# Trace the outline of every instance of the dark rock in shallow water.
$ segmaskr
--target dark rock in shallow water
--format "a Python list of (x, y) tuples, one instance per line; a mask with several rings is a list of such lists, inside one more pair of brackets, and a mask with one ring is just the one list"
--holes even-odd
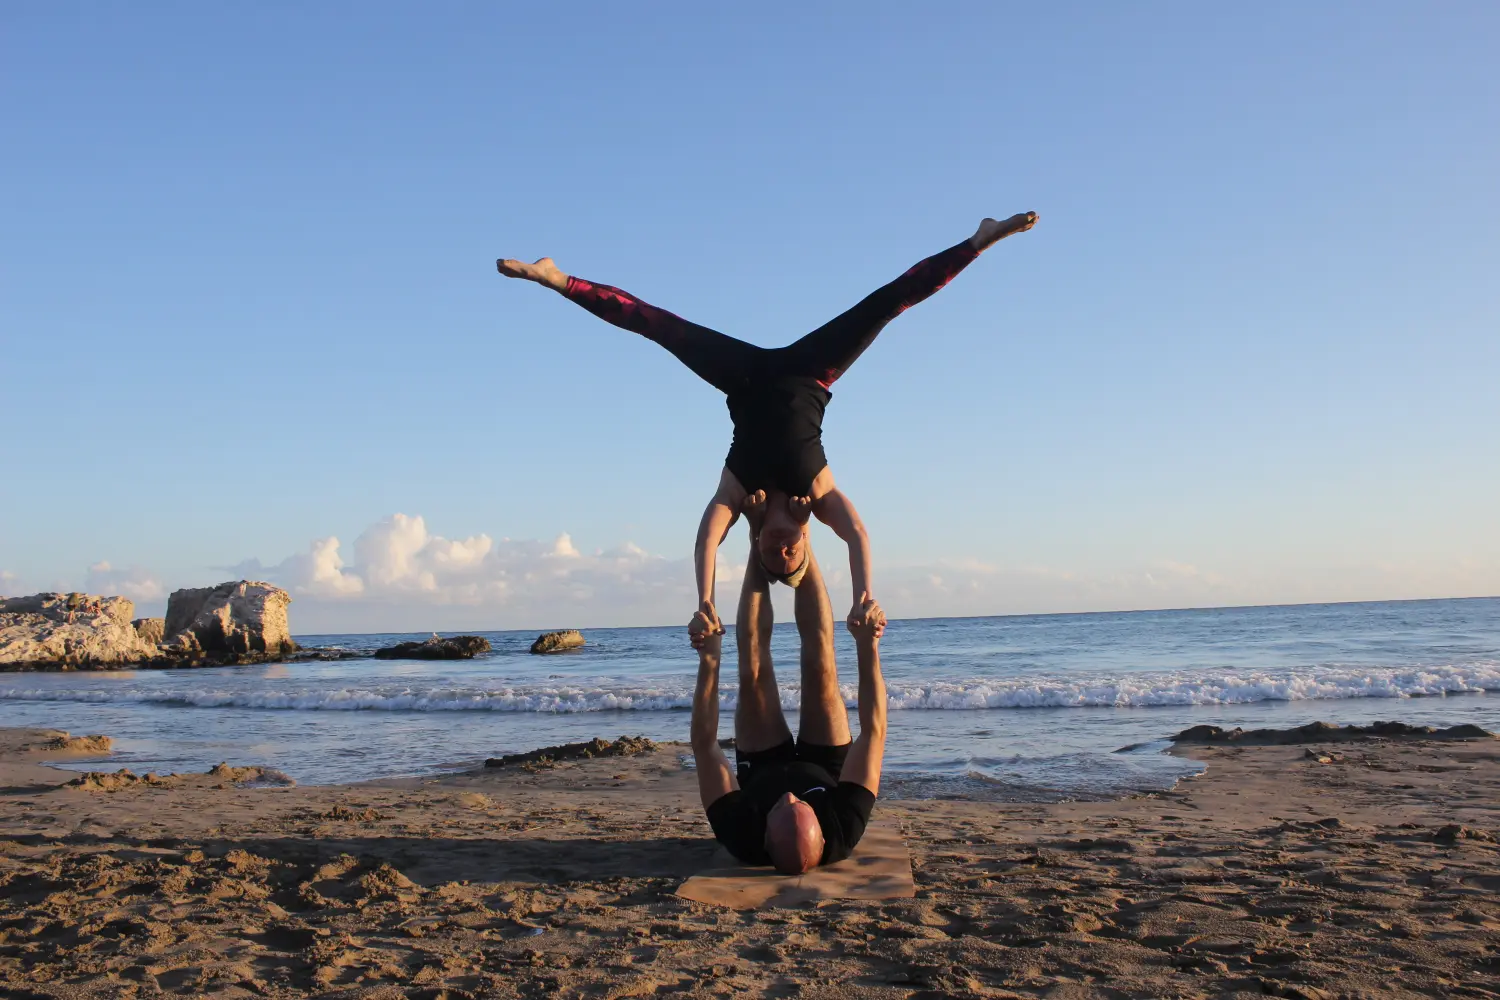
[(1372, 738), (1401, 739), (1420, 738), (1442, 740), (1497, 738), (1494, 734), (1472, 724), (1457, 725), (1443, 729), (1426, 726), (1416, 726), (1395, 722), (1375, 722), (1365, 726), (1340, 726), (1323, 722), (1315, 722), (1291, 729), (1227, 730), (1209, 725), (1194, 726), (1172, 737), (1173, 743), (1254, 745), (1258, 746), (1340, 742)]
[(541, 654), (562, 651), (582, 647), (585, 643), (585, 639), (578, 630), (564, 630), (543, 634), (531, 645), (530, 652), (534, 654)]
[(362, 659), (371, 655), (368, 650), (348, 649), (340, 647), (313, 647), (299, 646), (296, 651), (288, 655), (287, 660), (293, 662), (326, 661), (333, 661), (349, 659)]
[(381, 659), (425, 659), (440, 660), (473, 658), (476, 654), (491, 651), (491, 644), (487, 639), (477, 636), (460, 636), (444, 638), (435, 636), (423, 642), (407, 642), (377, 650), (373, 657)]
[(547, 766), (560, 761), (601, 757), (629, 756), (656, 751), (657, 743), (643, 736), (623, 736), (612, 742), (599, 738), (584, 742), (559, 745), (528, 752), (487, 759), (485, 767), (500, 767), (529, 764)]

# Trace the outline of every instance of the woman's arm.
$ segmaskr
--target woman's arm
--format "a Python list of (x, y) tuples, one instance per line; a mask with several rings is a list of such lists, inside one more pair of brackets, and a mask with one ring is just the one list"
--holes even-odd
[(727, 468), (722, 471), (718, 489), (708, 504), (700, 521), (695, 547), (695, 564), (700, 611), (708, 618), (715, 632), (722, 632), (723, 628), (714, 606), (717, 549), (738, 517), (746, 492), (735, 476)]
[(853, 597), (853, 606), (848, 621), (851, 626), (864, 622), (867, 608), (873, 601), (871, 586), (871, 553), (868, 535), (858, 514), (851, 501), (836, 487), (812, 502), (813, 513), (848, 545)]

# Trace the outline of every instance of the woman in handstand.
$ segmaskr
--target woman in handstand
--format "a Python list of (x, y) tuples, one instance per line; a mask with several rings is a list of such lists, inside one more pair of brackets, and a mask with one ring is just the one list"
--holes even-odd
[(874, 602), (870, 579), (870, 549), (866, 532), (852, 503), (836, 486), (821, 442), (822, 422), (831, 387), (894, 317), (942, 288), (984, 250), (1004, 237), (1030, 229), (1038, 219), (1035, 213), (1021, 213), (1003, 221), (985, 218), (973, 236), (919, 263), (836, 318), (786, 347), (761, 348), (684, 320), (619, 289), (564, 274), (549, 257), (530, 264), (508, 258), (496, 261), (501, 275), (528, 279), (553, 289), (604, 320), (656, 342), (725, 395), (735, 431), (717, 489), (700, 522), (694, 555), (700, 610), (716, 632), (723, 629), (714, 608), (716, 550), (743, 509), (750, 523), (753, 547), (769, 576), (796, 588), (808, 565), (807, 521), (814, 514), (848, 545), (854, 602), (848, 621), (858, 627)]

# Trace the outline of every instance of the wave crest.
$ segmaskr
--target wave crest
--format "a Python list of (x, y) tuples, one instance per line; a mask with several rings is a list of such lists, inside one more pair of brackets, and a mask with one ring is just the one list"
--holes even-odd
[[(1465, 665), (1400, 668), (1341, 666), (1260, 672), (1209, 669), (1121, 675), (1038, 678), (973, 678), (924, 682), (888, 679), (889, 708), (897, 711), (1224, 705), (1260, 702), (1423, 697), (1500, 691), (1500, 662)], [(0, 688), (0, 700), (154, 704), (212, 708), (319, 711), (473, 711), (551, 713), (688, 710), (692, 704), (692, 678), (684, 677), (649, 683), (623, 681), (592, 684), (524, 684), (466, 687), (413, 684), (375, 684), (339, 686), (336, 682), (311, 683), (290, 678), (246, 689), (117, 684), (96, 687), (7, 685)], [(801, 694), (796, 684), (781, 688), (783, 707), (795, 711)], [(726, 685), (720, 700), (725, 711), (734, 710), (737, 691)], [(852, 684), (843, 688), (846, 704), (854, 708), (856, 691)]]

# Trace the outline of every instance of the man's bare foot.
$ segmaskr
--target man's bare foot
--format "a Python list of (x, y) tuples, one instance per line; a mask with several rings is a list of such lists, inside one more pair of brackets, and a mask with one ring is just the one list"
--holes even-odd
[(568, 276), (558, 269), (551, 257), (544, 257), (531, 264), (512, 259), (501, 259), (496, 262), (497, 269), (501, 275), (514, 278), (521, 278), (533, 281), (561, 292), (566, 290)]
[(977, 251), (982, 251), (1005, 237), (1031, 229), (1039, 219), (1035, 212), (1025, 212), (1013, 216), (1003, 221), (987, 218), (982, 221), (970, 241)]
[(763, 525), (766, 507), (766, 494), (764, 490), (757, 490), (746, 495), (742, 503), (742, 512), (753, 531), (758, 534)]
[(810, 516), (813, 501), (810, 496), (788, 496), (788, 509), (795, 522), (801, 524), (806, 524)]

